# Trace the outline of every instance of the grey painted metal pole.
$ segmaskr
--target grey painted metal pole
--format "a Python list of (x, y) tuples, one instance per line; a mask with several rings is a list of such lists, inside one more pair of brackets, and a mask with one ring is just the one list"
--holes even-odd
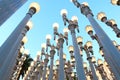
[[(13, 69), (16, 63), (16, 59), (18, 55), (18, 53), (21, 46), (21, 41), (23, 37), (24, 37), (27, 31), (26, 27), (22, 32), (18, 38), (12, 49), (11, 49), (11, 51), (10, 51), (9, 55), (8, 55), (9, 57), (6, 59), (6, 61), (5, 61), (4, 66), (8, 67), (8, 70), (5, 70), (6, 73), (8, 73), (6, 74), (6, 78), (10, 78), (13, 71)], [(8, 61), (10, 62), (8, 63)], [(11, 54), (12, 54), (12, 55)], [(7, 74), (8, 74), (8, 75)], [(8, 76), (8, 77), (7, 77)], [(6, 80), (7, 80), (7, 79)]]
[(54, 63), (53, 65), (54, 59), (55, 50), (51, 50), (50, 52), (51, 56), (51, 60), (50, 67), (50, 71), (48, 80), (53, 80), (53, 67)]
[(44, 71), (42, 75), (42, 80), (46, 80), (46, 75), (47, 69), (46, 71), (48, 60), (49, 59), (45, 59)]
[(76, 68), (78, 80), (86, 80), (86, 78), (83, 66), (83, 61), (81, 56), (80, 53), (79, 47), (78, 47), (75, 33), (75, 29), (73, 25), (68, 27), (71, 27), (69, 28), (71, 32), (73, 45), (74, 47), (74, 53), (76, 65)]
[(98, 80), (95, 70), (94, 66), (93, 65), (91, 59), (92, 61), (92, 57), (90, 57), (90, 53), (86, 52), (88, 61), (89, 61), (90, 67), (92, 72), (93, 78), (93, 80)]
[(64, 71), (64, 66), (63, 53), (63, 47), (64, 39), (63, 38), (59, 38), (58, 42), (60, 43), (59, 58), (60, 62), (58, 63), (60, 63), (58, 73), (59, 71), (58, 76), (58, 80), (65, 80)]
[(11, 50), (14, 46), (16, 42), (16, 41), (20, 35), (22, 31), (25, 27), (25, 26), (28, 21), (32, 16), (34, 13), (33, 9), (30, 9), (29, 11), (20, 23), (8, 38), (3, 44), (1, 47), (0, 52), (0, 79), (2, 80), (6, 80), (8, 79), (3, 79), (6, 77), (7, 73), (2, 72), (5, 71), (7, 69), (8, 69), (6, 65), (5, 67), (5, 64), (9, 64), (9, 61), (5, 61), (10, 59), (6, 59), (10, 57), (7, 55), (11, 55), (15, 54), (13, 53), (10, 54)]

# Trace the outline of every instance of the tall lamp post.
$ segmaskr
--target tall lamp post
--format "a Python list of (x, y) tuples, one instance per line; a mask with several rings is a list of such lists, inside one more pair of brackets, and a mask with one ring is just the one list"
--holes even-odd
[(58, 76), (59, 74), (58, 78), (60, 78), (57, 80), (65, 80), (64, 71), (64, 66), (63, 53), (63, 45), (65, 40), (66, 40), (66, 44), (68, 44), (68, 29), (65, 29), (64, 36), (62, 33), (58, 33), (57, 31), (58, 25), (59, 27), (58, 23), (54, 23), (53, 25), (54, 31), (54, 40), (57, 38), (55, 37), (57, 34), (58, 38), (58, 41), (57, 39), (59, 46), (59, 58), (60, 62), (58, 63), (60, 63), (59, 68), (59, 73)]
[(49, 46), (50, 48), (50, 59), (51, 57), (50, 66), (50, 70), (48, 80), (53, 80), (53, 72), (54, 60), (54, 56), (56, 52), (56, 50), (55, 52), (56, 46), (52, 45), (51, 45), (50, 41), (51, 37), (51, 35), (47, 35), (46, 37), (47, 41), (46, 40), (47, 49), (47, 51)]
[[(78, 41), (78, 44), (80, 44), (80, 48), (81, 48), (81, 50), (84, 50), (86, 52), (86, 55), (87, 55), (87, 59), (89, 61), (90, 67), (92, 72), (93, 80), (98, 80), (95, 70), (95, 69), (92, 63), (92, 58), (90, 54), (91, 53), (93, 55), (93, 50), (92, 50), (92, 42), (90, 41), (87, 42), (83, 47), (82, 44), (80, 44), (81, 43), (81, 40), (80, 41)], [(79, 37), (78, 37), (79, 38)], [(77, 40), (78, 40), (78, 39)]]
[[(95, 39), (98, 43), (100, 48), (99, 48), (100, 51), (104, 51), (104, 53), (105, 53), (104, 48), (99, 39), (98, 39), (98, 36), (96, 34), (93, 34), (93, 29), (91, 25), (88, 25), (86, 26), (86, 30), (87, 32), (93, 40)], [(117, 71), (119, 71), (119, 68), (117, 67), (117, 68), (115, 68), (115, 64), (114, 64), (114, 61), (112, 60), (112, 57), (110, 61), (110, 58), (108, 58), (108, 56), (109, 54), (107, 55), (107, 54), (104, 54), (104, 55), (103, 54), (102, 55), (104, 58), (108, 63), (110, 66), (113, 72), (114, 71), (116, 75)], [(118, 70), (116, 70), (118, 68)], [(112, 62), (113, 61), (113, 62)]]
[(67, 21), (69, 23), (68, 27), (71, 32), (72, 38), (74, 49), (75, 58), (76, 64), (76, 68), (78, 79), (79, 80), (86, 80), (86, 79), (83, 66), (83, 61), (80, 54), (80, 51), (77, 44), (76, 36), (75, 29), (77, 29), (79, 33), (78, 24), (77, 20), (78, 20), (76, 16), (72, 17), (72, 20), (68, 20), (66, 14), (67, 16), (67, 12), (64, 8), (62, 11), (61, 9), (61, 13), (64, 23), (65, 26)]
[[(91, 10), (88, 5), (88, 3), (84, 2), (86, 3), (81, 4), (76, 0), (72, 0), (72, 1), (78, 9), (79, 7), (80, 9), (82, 14), (86, 16), (90, 22), (93, 27), (94, 31), (95, 30), (97, 37), (98, 35), (98, 39), (99, 39), (101, 44), (103, 45), (106, 56), (107, 55), (113, 59), (114, 59), (115, 66), (116, 64), (117, 66), (116, 67), (120, 68), (120, 61), (119, 63), (120, 59), (119, 61), (120, 57), (120, 53), (112, 43), (112, 41), (110, 39), (102, 29), (100, 26), (93, 17), (93, 14)], [(120, 79), (120, 75), (117, 73), (115, 74), (117, 79), (119, 80)]]
[[(6, 60), (9, 60), (9, 55), (15, 55), (13, 54), (17, 51), (15, 49), (14, 52), (10, 53), (12, 49), (13, 48), (14, 48), (17, 42), (16, 41), (18, 40), (20, 42), (22, 38), (20, 38), (20, 35), (23, 30), (24, 29), (26, 24), (28, 21), (32, 16), (34, 14), (39, 11), (40, 7), (37, 3), (35, 3), (35, 2), (31, 4), (30, 7), (30, 8), (27, 14), (26, 15), (16, 28), (8, 38), (3, 44), (1, 47), (0, 52), (0, 71), (1, 69), (0, 74), (0, 78), (3, 80), (9, 80), (9, 77), (8, 76), (10, 72), (8, 66), (5, 65), (10, 63), (10, 62)], [(11, 56), (10, 58), (12, 58)], [(17, 47), (18, 49), (18, 46)]]

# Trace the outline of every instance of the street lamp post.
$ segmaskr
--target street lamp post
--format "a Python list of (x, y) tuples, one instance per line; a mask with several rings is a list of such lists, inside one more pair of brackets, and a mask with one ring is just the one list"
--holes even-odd
[(90, 54), (90, 52), (93, 56), (92, 44), (93, 43), (89, 41), (83, 46), (82, 47), (82, 43), (80, 38), (82, 37), (76, 37), (80, 39), (77, 39), (77, 41), (79, 45), (81, 50), (85, 50), (87, 57), (88, 62), (89, 60), (90, 67), (92, 72), (93, 80), (98, 80), (95, 70), (95, 69), (92, 63), (92, 58)]
[[(15, 49), (14, 52), (11, 53), (12, 48), (14, 48), (14, 46), (15, 46), (17, 42), (16, 41), (18, 40), (20, 42), (22, 38), (20, 38), (21, 33), (25, 27), (25, 26), (28, 21), (32, 16), (34, 14), (39, 11), (40, 8), (38, 4), (36, 3), (32, 3), (30, 6), (30, 8), (27, 14), (26, 15), (20, 23), (8, 38), (3, 44), (1, 47), (0, 52), (0, 71), (1, 69), (0, 74), (0, 78), (3, 80), (9, 80), (9, 77), (5, 77), (8, 76), (10, 72), (6, 69), (9, 69), (8, 66), (5, 65), (10, 63), (10, 62), (6, 60), (9, 60), (9, 55), (15, 55), (13, 54), (17, 51)], [(10, 58), (12, 58), (11, 56)]]
[(86, 80), (86, 79), (83, 67), (83, 61), (80, 54), (80, 51), (77, 44), (76, 36), (75, 29), (77, 29), (79, 33), (78, 24), (77, 20), (78, 20), (76, 16), (72, 17), (72, 20), (68, 20), (66, 16), (67, 12), (64, 8), (62, 11), (61, 9), (61, 13), (64, 23), (65, 26), (67, 21), (69, 23), (68, 27), (71, 32), (73, 45), (74, 47), (74, 51), (76, 64), (76, 68), (78, 79), (79, 80)]
[[(120, 59), (119, 61), (120, 57), (120, 53), (112, 43), (112, 41), (110, 39), (102, 29), (98, 23), (97, 23), (93, 17), (92, 11), (91, 10), (88, 5), (88, 3), (85, 3), (81, 4), (76, 0), (72, 0), (73, 3), (79, 8), (80, 8), (82, 14), (86, 16), (90, 22), (93, 27), (95, 31), (97, 36), (98, 36), (98, 40), (99, 39), (101, 44), (103, 45), (106, 56), (107, 54), (110, 58), (111, 61), (111, 58), (114, 59), (113, 61), (116, 66), (117, 64), (116, 68), (120, 68), (120, 61), (119, 63)], [(120, 79), (120, 75), (117, 73), (115, 74), (117, 79), (119, 80)]]
[[(9, 67), (9, 70), (8, 71), (11, 72), (9, 75), (11, 75), (13, 68), (15, 66), (16, 61), (20, 47), (23, 46), (27, 42), (27, 39), (25, 35), (26, 35), (27, 31), (29, 31), (32, 28), (32, 22), (31, 21), (28, 21), (28, 23), (26, 25), (25, 29), (22, 31), (21, 35), (19, 37), (14, 46), (14, 48), (13, 47), (8, 56), (9, 56), (6, 61), (10, 61), (9, 64), (6, 64), (5, 66), (8, 66)], [(12, 60), (11, 57), (15, 57)], [(13, 55), (10, 55), (10, 54), (13, 54)], [(7, 62), (4, 62), (7, 63)], [(22, 38), (22, 39), (21, 39)], [(21, 41), (20, 40), (21, 40)], [(20, 42), (19, 42), (20, 41)], [(13, 53), (14, 53), (14, 54)]]
[(50, 71), (48, 80), (52, 80), (53, 78), (53, 67), (54, 63), (53, 65), (54, 59), (54, 55), (55, 53), (54, 46), (51, 46), (50, 55), (51, 59), (50, 66)]
[(54, 41), (56, 38), (56, 34), (58, 37), (57, 44), (59, 44), (59, 57), (60, 63), (59, 68), (59, 72), (58, 76), (59, 74), (58, 78), (60, 78), (57, 80), (65, 80), (64, 71), (64, 66), (63, 53), (63, 45), (65, 40), (66, 40), (66, 44), (68, 44), (68, 29), (66, 27), (64, 30), (64, 36), (62, 33), (58, 33), (57, 30), (59, 25), (57, 24), (59, 23), (55, 23), (53, 24), (54, 32)]

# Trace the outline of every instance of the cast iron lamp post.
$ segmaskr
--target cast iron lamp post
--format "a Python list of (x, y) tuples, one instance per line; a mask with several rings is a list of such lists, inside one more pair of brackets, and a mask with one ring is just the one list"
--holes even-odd
[(80, 51), (77, 44), (76, 35), (75, 30), (76, 28), (79, 33), (78, 25), (78, 21), (77, 23), (78, 18), (75, 16), (72, 17), (72, 20), (68, 20), (66, 14), (67, 16), (67, 12), (64, 8), (63, 10), (62, 8), (61, 13), (64, 23), (65, 26), (67, 21), (68, 25), (69, 23), (68, 28), (71, 32), (72, 38), (74, 49), (74, 55), (75, 53), (74, 57), (75, 55), (76, 68), (78, 79), (79, 80), (86, 80), (86, 79), (83, 67), (83, 61), (80, 55), (80, 52), (78, 51)]

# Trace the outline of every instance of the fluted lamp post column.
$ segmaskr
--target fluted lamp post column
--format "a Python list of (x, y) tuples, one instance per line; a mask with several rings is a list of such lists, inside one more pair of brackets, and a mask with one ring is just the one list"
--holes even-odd
[(120, 0), (111, 0), (111, 2), (113, 5), (117, 5), (120, 6)]
[(67, 21), (69, 23), (68, 27), (71, 32), (73, 45), (74, 47), (74, 53), (76, 65), (76, 69), (78, 78), (78, 80), (86, 80), (86, 79), (83, 67), (83, 63), (80, 53), (80, 49), (78, 47), (76, 37), (76, 35), (75, 30), (76, 28), (79, 33), (78, 25), (78, 21), (77, 23), (78, 18), (75, 16), (72, 17), (72, 20), (68, 20), (66, 14), (67, 16), (67, 12), (65, 9), (61, 10), (61, 13), (64, 23), (65, 26)]
[[(9, 67), (4, 65), (6, 64), (10, 64), (8, 63), (10, 62), (5, 60), (8, 60), (6, 59), (10, 57), (7, 55), (12, 55), (16, 52), (9, 54), (10, 50), (11, 51), (19, 37), (21, 33), (25, 27), (25, 26), (28, 21), (33, 15), (34, 14), (39, 11), (40, 7), (37, 3), (35, 3), (35, 2), (31, 4), (30, 7), (30, 8), (27, 14), (26, 15), (16, 28), (11, 34), (8, 38), (3, 44), (1, 47), (0, 52), (0, 76), (1, 80), (9, 80), (9, 77), (5, 77), (8, 76), (10, 72), (6, 69), (10, 69), (6, 67)], [(10, 58), (12, 58), (11, 56)], [(4, 62), (6, 61), (6, 63)]]

